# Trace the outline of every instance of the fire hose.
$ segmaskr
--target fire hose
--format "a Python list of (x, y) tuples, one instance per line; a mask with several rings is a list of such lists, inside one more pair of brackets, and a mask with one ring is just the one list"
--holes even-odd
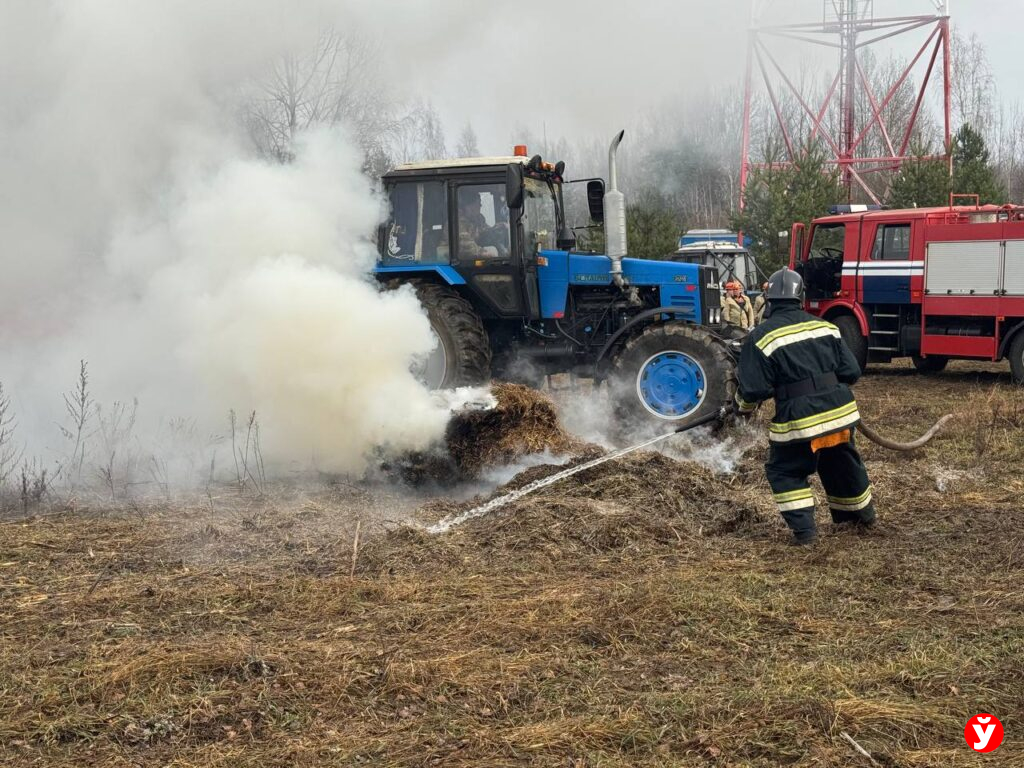
[[(614, 451), (605, 455), (561, 471), (547, 477), (537, 480), (471, 509), (455, 515), (450, 515), (425, 529), (430, 533), (442, 533), (469, 520), (490, 513), (542, 488), (547, 487), (574, 475), (629, 454), (649, 447), (674, 436), (704, 426), (716, 423), (724, 424), (730, 419), (731, 407), (725, 406), (719, 410), (706, 415), (667, 433), (632, 446)], [(880, 446), (893, 451), (906, 452), (915, 450), (930, 442), (953, 416), (948, 413), (916, 440), (904, 443), (891, 440), (883, 437), (862, 422), (857, 427), (866, 438)]]
[(906, 452), (916, 450), (929, 442), (940, 432), (947, 422), (953, 418), (953, 414), (947, 414), (938, 420), (933, 426), (917, 439), (906, 443), (896, 441), (883, 437), (862, 421), (857, 428), (866, 438), (880, 446), (893, 451)]

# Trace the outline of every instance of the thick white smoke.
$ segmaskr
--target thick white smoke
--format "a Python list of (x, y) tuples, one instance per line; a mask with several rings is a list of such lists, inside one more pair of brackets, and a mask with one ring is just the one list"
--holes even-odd
[(263, 453), (271, 461), (310, 461), (330, 471), (359, 471), (372, 447), (422, 448), (442, 432), (449, 413), (409, 372), (410, 363), (434, 344), (424, 314), (410, 290), (380, 294), (365, 273), (374, 261), (371, 237), (383, 209), (360, 169), (362, 159), (342, 128), (308, 135), (296, 147), (296, 162), (282, 166), (253, 158), (237, 128), (238, 99), (256, 75), (292, 47), (311, 47), (324, 26), (350, 23), (352, 17), (336, 3), (287, 4), (274, 1), (193, 0), (175, 3), (93, 0), (60, 3), (11, 0), (0, 12), (0, 53), (7, 74), (0, 97), (0, 171), (4, 277), (0, 284), (0, 380), (12, 397), (29, 453), (60, 452), (61, 393), (71, 388), (80, 358), (90, 361), (92, 395), (99, 404), (139, 397), (139, 425), (181, 417), (196, 419), (201, 432), (223, 431), (229, 408), (259, 413)]

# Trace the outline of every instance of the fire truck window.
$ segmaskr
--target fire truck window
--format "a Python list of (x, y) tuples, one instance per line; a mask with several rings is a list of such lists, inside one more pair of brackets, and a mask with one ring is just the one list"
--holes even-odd
[(823, 225), (815, 227), (811, 247), (810, 258), (821, 258), (842, 259), (844, 251), (845, 231), (845, 224), (837, 224), (833, 225)]
[(910, 260), (910, 224), (898, 224), (896, 225), (879, 225), (876, 234), (872, 255), (872, 260)]
[(447, 203), (444, 182), (402, 182), (394, 185), (390, 190), (391, 218), (385, 229), (386, 236), (384, 258), (385, 264), (399, 264), (405, 262), (436, 263), (449, 263)]

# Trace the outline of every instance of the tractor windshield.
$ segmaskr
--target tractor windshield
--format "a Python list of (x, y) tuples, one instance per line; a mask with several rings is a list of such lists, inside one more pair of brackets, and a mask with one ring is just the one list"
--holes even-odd
[(550, 250), (556, 248), (557, 232), (557, 200), (554, 187), (551, 183), (529, 178), (525, 180), (525, 194), (523, 220), (525, 240), (525, 252), (529, 255), (539, 250)]

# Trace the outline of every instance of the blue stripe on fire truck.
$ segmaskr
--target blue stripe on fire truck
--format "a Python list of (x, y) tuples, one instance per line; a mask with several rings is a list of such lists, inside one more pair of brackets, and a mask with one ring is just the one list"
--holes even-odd
[(924, 276), (924, 261), (887, 261), (885, 262), (852, 262), (844, 265), (842, 272), (843, 277), (858, 277), (863, 279), (862, 288), (862, 300), (873, 303), (906, 303), (910, 301), (911, 278)]

